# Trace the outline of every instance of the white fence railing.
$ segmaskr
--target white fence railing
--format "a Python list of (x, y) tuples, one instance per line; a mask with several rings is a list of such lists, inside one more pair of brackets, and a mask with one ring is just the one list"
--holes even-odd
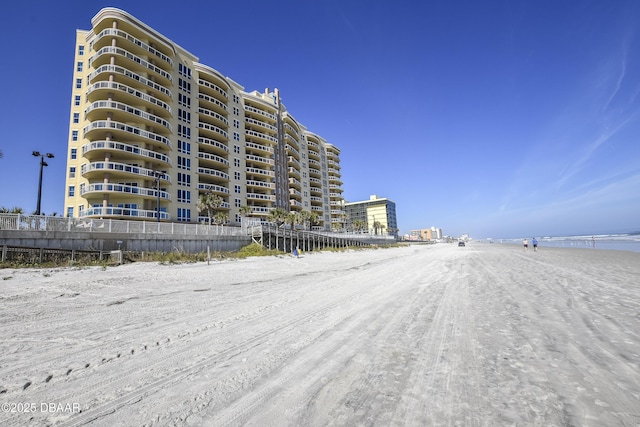
[(35, 231), (89, 232), (156, 234), (197, 235), (223, 235), (232, 236), (245, 234), (239, 226), (180, 223), (174, 223), (104, 219), (69, 218), (50, 216), (36, 216), (17, 214), (4, 214), (0, 215), (0, 230)]
[[(67, 232), (96, 232), (119, 233), (154, 234), (197, 235), (240, 236), (257, 232), (292, 235), (289, 225), (277, 227), (273, 224), (260, 222), (251, 218), (245, 218), (244, 226), (182, 223), (105, 219), (71, 218), (52, 216), (43, 216), (16, 214), (0, 213), (0, 232), (4, 230), (26, 231)], [(332, 232), (315, 230), (309, 231), (296, 227), (293, 232), (302, 236), (321, 236), (327, 238), (367, 241), (386, 241), (393, 242), (396, 238), (391, 235), (376, 235), (368, 233)]]

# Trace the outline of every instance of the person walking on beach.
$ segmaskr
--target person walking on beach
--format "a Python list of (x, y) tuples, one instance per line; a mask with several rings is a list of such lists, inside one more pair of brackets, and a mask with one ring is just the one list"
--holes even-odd
[(537, 251), (538, 242), (536, 238), (534, 237), (532, 240), (533, 247), (534, 251)]
[(523, 240), (523, 245), (526, 251), (527, 250), (528, 252), (528, 242), (526, 238), (524, 239)]

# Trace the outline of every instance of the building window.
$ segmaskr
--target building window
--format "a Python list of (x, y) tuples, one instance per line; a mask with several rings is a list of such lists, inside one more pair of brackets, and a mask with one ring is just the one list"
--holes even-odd
[(74, 105), (76, 106), (80, 106), (81, 98), (79, 95), (76, 95), (74, 98)]
[(72, 133), (72, 141), (77, 141), (78, 139), (78, 130), (73, 130)]
[(77, 62), (77, 72), (82, 72), (83, 70), (83, 62)]
[(178, 156), (178, 168), (182, 169), (189, 170), (191, 169), (190, 162), (191, 159), (180, 156)]
[(178, 136), (188, 138), (186, 139), (190, 139), (190, 127), (183, 125), (179, 124), (178, 127)]
[(234, 160), (234, 166), (236, 167), (240, 167), (240, 160), (236, 158)]
[(242, 207), (241, 206), (241, 199), (236, 198), (235, 200), (234, 198), (234, 204), (236, 208)]
[(190, 187), (191, 180), (191, 176), (188, 174), (183, 173), (179, 172), (178, 175), (178, 185), (189, 187)]
[(233, 107), (233, 114), (235, 115), (239, 115), (239, 109), (237, 107)]
[(78, 122), (79, 124), (79, 113), (73, 113), (73, 123), (77, 124)]
[(191, 201), (191, 192), (187, 190), (183, 190), (179, 189), (178, 192), (178, 202), (183, 203), (190, 203)]
[(240, 123), (239, 120), (235, 119), (233, 120), (233, 124), (235, 128), (239, 128), (240, 127)]
[(73, 159), (77, 159), (77, 150), (76, 148), (72, 148), (70, 154), (70, 158)]
[(178, 95), (178, 100), (179, 104), (189, 108), (191, 104), (190, 99), (187, 95), (180, 93)]
[(238, 141), (240, 140), (240, 136), (238, 132), (234, 132), (233, 137), (234, 140)]
[(76, 174), (76, 167), (70, 167), (69, 170), (69, 178), (75, 178)]
[(76, 81), (76, 87), (77, 89), (81, 89), (82, 87), (82, 80), (81, 78), (77, 78)]
[(75, 186), (69, 186), (68, 189), (68, 197), (74, 197), (75, 193)]
[(73, 214), (74, 208), (72, 207), (67, 207), (67, 217), (71, 218), (72, 216), (73, 218)]
[(235, 170), (234, 175), (235, 180), (239, 180), (241, 179), (241, 175), (240, 172), (236, 171)]
[(178, 140), (178, 151), (182, 153), (189, 154), (191, 153), (191, 143), (180, 140)]
[(190, 209), (182, 208), (178, 208), (178, 216), (177, 220), (181, 222), (190, 222), (191, 220), (191, 211)]
[(241, 186), (239, 185), (235, 185), (234, 188), (234, 190), (236, 194), (240, 194), (241, 192)]

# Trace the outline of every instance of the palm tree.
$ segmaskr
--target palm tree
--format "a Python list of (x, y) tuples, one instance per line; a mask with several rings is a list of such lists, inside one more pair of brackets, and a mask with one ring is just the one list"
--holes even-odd
[(381, 223), (379, 221), (375, 221), (373, 225), (374, 229), (374, 234), (377, 235), (378, 233), (378, 229), (381, 228)]
[(359, 231), (360, 232), (366, 229), (367, 225), (365, 221), (363, 220), (357, 219), (352, 222), (352, 225), (355, 231)]
[(197, 204), (197, 208), (199, 212), (206, 212), (209, 220), (209, 225), (211, 225), (212, 220), (215, 210), (219, 208), (223, 204), (223, 200), (220, 196), (210, 193), (206, 194), (202, 194), (198, 200)]
[(268, 215), (268, 221), (276, 225), (276, 249), (278, 249), (278, 229), (281, 224), (284, 223), (284, 220), (288, 213), (282, 208), (279, 207), (271, 209)]
[(298, 221), (298, 214), (295, 212), (291, 212), (286, 215), (285, 219), (285, 223), (289, 224), (290, 226), (290, 233), (291, 237), (290, 248), (292, 252), (293, 250), (293, 234), (295, 226), (295, 225)]
[(214, 224), (218, 225), (222, 225), (227, 222), (229, 217), (227, 213), (223, 212), (219, 211), (221, 212), (217, 212), (212, 216)]

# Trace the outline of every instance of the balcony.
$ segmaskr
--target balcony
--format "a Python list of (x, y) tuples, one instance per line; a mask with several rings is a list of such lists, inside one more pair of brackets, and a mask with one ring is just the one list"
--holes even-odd
[(102, 154), (105, 152), (110, 152), (115, 151), (127, 156), (140, 158), (145, 161), (155, 161), (163, 163), (163, 167), (171, 167), (171, 160), (167, 155), (149, 150), (143, 149), (136, 146), (119, 142), (101, 140), (103, 141), (94, 141), (82, 147), (82, 153), (83, 157), (95, 157), (89, 154), (91, 153)]
[(210, 120), (216, 125), (225, 127), (229, 126), (228, 120), (224, 117), (216, 112), (206, 108), (200, 107), (197, 112), (202, 116), (201, 119), (209, 121)]
[(228, 183), (229, 180), (229, 174), (215, 169), (208, 168), (202, 167), (198, 167), (197, 173), (205, 176), (211, 178), (216, 178), (221, 179)]
[(254, 168), (248, 167), (246, 170), (247, 178), (251, 175), (257, 175), (271, 178), (275, 178), (275, 172), (271, 170), (269, 170)]
[(203, 149), (210, 150), (223, 155), (229, 153), (229, 147), (224, 143), (213, 139), (202, 137), (198, 137), (198, 144), (204, 145)]
[[(156, 189), (121, 184), (101, 183), (98, 184), (91, 184), (83, 186), (81, 192), (82, 196), (88, 196), (95, 193), (103, 194), (104, 193), (114, 193), (126, 195), (134, 195), (149, 199), (158, 199), (158, 190)], [(171, 201), (171, 197), (169, 193), (165, 191), (160, 191), (159, 195), (162, 200)]]
[(211, 105), (214, 110), (221, 114), (227, 114), (228, 112), (227, 105), (223, 102), (214, 97), (208, 95), (203, 93), (199, 93), (198, 98), (204, 102), (201, 104), (207, 104)]
[(155, 144), (159, 144), (171, 150), (171, 143), (169, 139), (159, 134), (140, 129), (140, 128), (123, 123), (110, 120), (98, 120), (83, 128), (83, 137), (89, 139), (106, 139), (106, 135), (107, 131), (111, 131), (115, 135), (115, 139), (124, 140), (131, 138), (138, 139)]
[(200, 130), (202, 136), (202, 131), (215, 133), (215, 135), (223, 137), (224, 139), (228, 141), (229, 137), (228, 138), (228, 133), (222, 129), (216, 126), (209, 124), (201, 122), (198, 123), (198, 127)]
[[(98, 68), (86, 78), (90, 84), (100, 77), (100, 75), (107, 74), (124, 77), (134, 82), (137, 82), (165, 97), (165, 101), (171, 102), (172, 98), (172, 94), (170, 90), (163, 86), (158, 84), (157, 83), (127, 69), (123, 67), (114, 65), (103, 65)], [(106, 76), (101, 80), (108, 80), (108, 76)]]
[(246, 156), (246, 160), (247, 164), (255, 163), (272, 166), (274, 165), (274, 160), (269, 158), (253, 155), (249, 154)]
[(103, 65), (109, 64), (114, 56), (119, 57), (122, 62), (128, 62), (129, 66), (128, 68), (133, 70), (135, 68), (139, 69), (143, 72), (151, 72), (159, 83), (165, 86), (171, 86), (173, 79), (171, 74), (138, 56), (120, 47), (107, 46), (100, 49), (93, 55), (89, 59), (89, 67), (98, 68)]
[(198, 152), (198, 158), (204, 161), (199, 164), (203, 165), (205, 163), (213, 163), (215, 166), (228, 169), (229, 165), (229, 161), (226, 159), (216, 155), (208, 153), (202, 152)]
[(255, 138), (264, 142), (275, 144), (277, 144), (278, 140), (274, 137), (267, 134), (250, 130), (246, 130), (245, 135), (252, 138), (248, 138), (252, 143), (254, 138)]
[(247, 142), (246, 145), (246, 151), (249, 152), (259, 151), (270, 155), (273, 155), (274, 151), (273, 147), (265, 145), (252, 142)]
[(212, 193), (222, 195), (226, 195), (230, 194), (230, 192), (228, 188), (218, 185), (213, 184), (199, 183), (198, 186), (198, 190), (199, 190), (206, 193)]
[(112, 101), (95, 101), (85, 109), (85, 113), (87, 120), (92, 121), (105, 117), (106, 113), (98, 114), (102, 111), (107, 111), (112, 113), (111, 119), (114, 121), (128, 122), (135, 121), (143, 121), (145, 126), (163, 126), (167, 132), (172, 132), (172, 126), (167, 120), (145, 111), (120, 102)]
[(257, 200), (262, 201), (275, 202), (275, 195), (264, 194), (258, 193), (247, 193), (246, 197), (248, 201), (249, 200)]
[(268, 189), (273, 190), (275, 189), (275, 183), (255, 180), (247, 180), (246, 182), (246, 186), (248, 187), (252, 187)]
[(159, 108), (169, 113), (172, 111), (171, 106), (165, 102), (157, 98), (147, 94), (139, 90), (121, 83), (115, 82), (102, 81), (92, 84), (87, 90), (87, 95), (90, 102), (109, 97), (109, 92), (115, 92), (116, 99), (124, 95), (124, 99), (129, 101), (128, 104), (139, 104), (141, 100), (143, 103), (147, 104), (149, 108)]
[[(94, 162), (81, 165), (81, 172), (82, 176), (88, 179), (95, 178), (99, 178), (103, 177), (105, 172), (109, 172), (112, 177), (121, 176), (134, 177), (146, 179), (155, 179), (155, 175), (156, 171), (138, 166), (115, 162)], [(169, 175), (165, 174), (162, 177), (162, 181), (169, 183), (171, 179)]]
[(227, 92), (217, 85), (213, 83), (203, 79), (198, 79), (198, 85), (200, 86), (199, 90), (202, 92), (208, 92), (218, 99), (224, 103), (228, 102), (228, 96)]
[(131, 47), (130, 51), (134, 51), (134, 49), (138, 49), (142, 52), (150, 54), (154, 59), (166, 63), (168, 68), (173, 68), (173, 62), (171, 58), (140, 40), (126, 32), (118, 29), (108, 28), (100, 32), (90, 44), (90, 50), (99, 49), (103, 46), (111, 45), (111, 37), (117, 37), (121, 39), (126, 40)]
[[(80, 216), (81, 217), (119, 218), (138, 218), (157, 219), (157, 210), (150, 210), (134, 209), (114, 207), (93, 207), (84, 210)], [(171, 218), (167, 212), (160, 211), (160, 220), (170, 220)]]
[(252, 127), (257, 127), (265, 129), (275, 133), (277, 132), (277, 127), (262, 121), (250, 118), (246, 117), (248, 118), (245, 118), (245, 127), (249, 129), (254, 128)]
[(263, 110), (253, 107), (249, 105), (245, 105), (244, 107), (245, 113), (250, 113), (258, 115), (269, 119), (272, 123), (276, 123), (277, 121), (277, 117), (272, 113), (267, 112)]

